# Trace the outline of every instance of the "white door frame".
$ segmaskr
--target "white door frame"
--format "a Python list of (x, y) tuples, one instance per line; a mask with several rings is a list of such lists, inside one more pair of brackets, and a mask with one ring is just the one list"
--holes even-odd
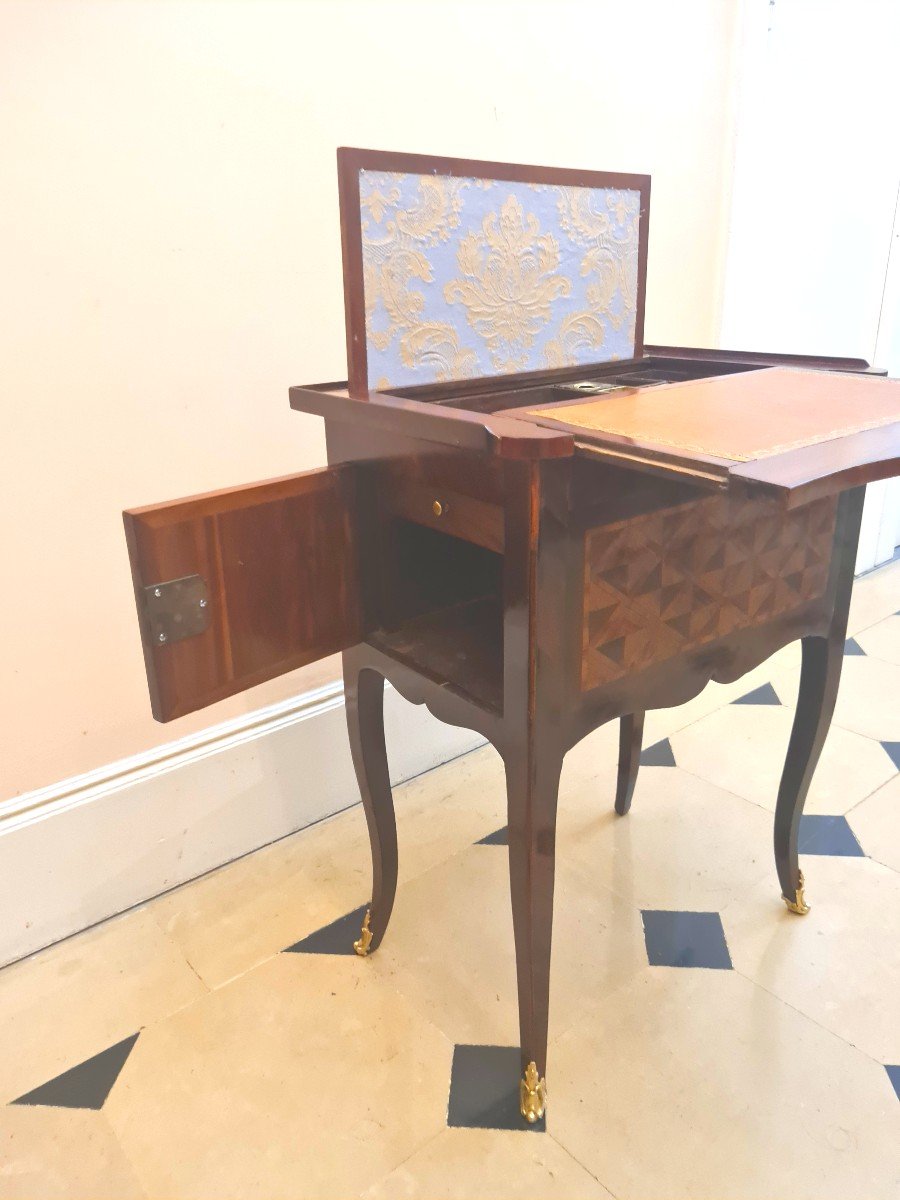
[[(863, 515), (856, 568), (857, 574), (890, 560), (900, 546), (900, 477), (869, 485)], [(885, 368), (891, 376), (900, 377), (900, 182), (898, 185), (894, 221), (885, 274), (885, 283), (877, 333), (874, 363)]]

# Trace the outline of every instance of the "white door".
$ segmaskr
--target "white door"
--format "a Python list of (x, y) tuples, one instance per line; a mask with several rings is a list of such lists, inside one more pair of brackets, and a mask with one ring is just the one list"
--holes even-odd
[[(858, 573), (872, 568), (892, 558), (900, 546), (900, 477), (868, 486), (856, 568)], [(886, 368), (891, 376), (900, 378), (900, 188), (898, 194), (876, 344), (875, 363)]]
[[(890, 0), (848, 5), (845, 0), (746, 0), (742, 7), (742, 44), (731, 224), (723, 302), (722, 345), (727, 348), (863, 357), (900, 378), (900, 226), (896, 212), (900, 182), (900, 139), (896, 134), (896, 117), (900, 109), (900, 77), (895, 60), (900, 38), (900, 4)], [(871, 486), (867, 496), (857, 569), (866, 570), (891, 557), (900, 539), (900, 484), (892, 481)]]

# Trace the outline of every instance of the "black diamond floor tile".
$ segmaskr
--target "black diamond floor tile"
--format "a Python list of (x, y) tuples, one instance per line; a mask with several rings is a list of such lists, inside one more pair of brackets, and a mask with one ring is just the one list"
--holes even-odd
[(780, 705), (780, 700), (771, 683), (766, 683), (731, 702), (737, 705)]
[(545, 1118), (529, 1126), (521, 1116), (519, 1106), (519, 1077), (521, 1068), (519, 1048), (487, 1045), (458, 1045), (454, 1047), (447, 1118), (447, 1126), (511, 1130), (523, 1132), (543, 1132), (546, 1127)]
[(885, 1069), (897, 1095), (900, 1100), (900, 1065), (886, 1065)]
[(891, 759), (899, 771), (900, 769), (900, 742), (883, 742), (880, 743)]
[(639, 761), (640, 766), (675, 767), (676, 763), (674, 755), (669, 739), (666, 738), (642, 750)]
[(45, 1106), (97, 1110), (101, 1109), (120, 1073), (139, 1035), (135, 1034), (82, 1062), (13, 1101), (17, 1105)]
[(801, 816), (798, 836), (798, 850), (800, 854), (865, 857), (865, 855), (849, 824), (844, 816), (805, 814)]
[(508, 827), (503, 827), (499, 829), (479, 840), (476, 844), (481, 845), (493, 845), (508, 846)]
[(733, 969), (719, 913), (713, 912), (642, 910), (645, 941), (649, 964), (655, 966), (719, 969)]
[(368, 906), (362, 906), (316, 931), (285, 949), (284, 953), (334, 954), (356, 954), (352, 944), (359, 939), (362, 923)]
[(850, 638), (845, 641), (844, 650), (844, 656), (865, 656), (866, 653), (856, 640), (852, 638)]

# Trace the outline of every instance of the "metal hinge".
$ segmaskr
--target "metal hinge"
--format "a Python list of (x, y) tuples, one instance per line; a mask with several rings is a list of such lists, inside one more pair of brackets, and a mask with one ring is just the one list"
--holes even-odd
[(198, 575), (191, 575), (174, 580), (153, 584), (143, 589), (145, 610), (148, 622), (150, 640), (155, 645), (164, 645), (204, 633), (210, 624), (210, 605), (205, 581)]

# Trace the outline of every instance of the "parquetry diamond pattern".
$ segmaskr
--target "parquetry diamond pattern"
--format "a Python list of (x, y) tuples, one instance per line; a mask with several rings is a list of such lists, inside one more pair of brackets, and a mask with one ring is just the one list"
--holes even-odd
[(749, 502), (716, 496), (595, 528), (586, 533), (586, 570), (583, 636), (582, 688), (597, 687), (744, 628), (761, 625), (821, 596), (825, 590), (834, 534), (836, 500), (831, 496), (788, 513), (765, 501)]

